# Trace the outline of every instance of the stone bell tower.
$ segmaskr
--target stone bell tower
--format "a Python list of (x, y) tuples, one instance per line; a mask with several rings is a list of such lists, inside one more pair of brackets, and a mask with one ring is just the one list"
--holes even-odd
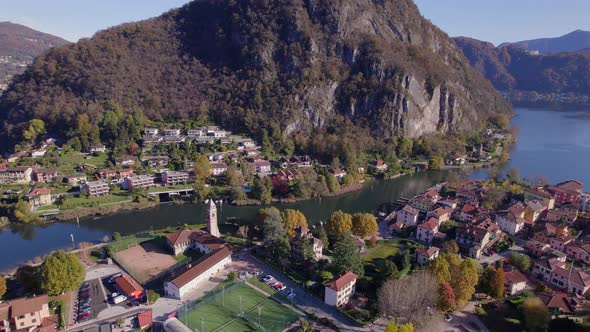
[(220, 237), (220, 231), (219, 233), (218, 223), (217, 208), (213, 200), (214, 199), (209, 199), (209, 202), (207, 208), (207, 218), (208, 230), (210, 234), (216, 237)]

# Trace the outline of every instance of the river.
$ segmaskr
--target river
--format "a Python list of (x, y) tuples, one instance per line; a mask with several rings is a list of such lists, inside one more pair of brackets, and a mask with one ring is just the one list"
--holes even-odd
[[(0, 271), (7, 270), (54, 250), (72, 247), (71, 233), (76, 244), (82, 241), (96, 243), (116, 231), (125, 234), (176, 225), (202, 223), (204, 219), (204, 205), (187, 204), (183, 205), (164, 204), (155, 208), (139, 211), (132, 211), (99, 218), (85, 218), (80, 220), (80, 226), (75, 222), (58, 223), (40, 226), (36, 225), (12, 226), (0, 231)], [(590, 183), (590, 176), (582, 166), (590, 157), (590, 112), (576, 111), (562, 111), (516, 108), (513, 124), (520, 127), (519, 139), (512, 151), (511, 160), (505, 170), (515, 167), (519, 169), (523, 177), (531, 177), (541, 175), (554, 182), (572, 178), (578, 179), (585, 183)], [(400, 196), (409, 197), (437, 183), (450, 179), (487, 177), (488, 172), (484, 170), (474, 171), (429, 171), (385, 181), (377, 181), (366, 186), (362, 190), (335, 197), (278, 205), (279, 208), (292, 208), (302, 210), (310, 223), (316, 223), (327, 218), (334, 210), (342, 210), (348, 212), (370, 212), (383, 203), (396, 201)], [(239, 207), (225, 205), (219, 210), (220, 224), (229, 219), (252, 220), (260, 207)]]

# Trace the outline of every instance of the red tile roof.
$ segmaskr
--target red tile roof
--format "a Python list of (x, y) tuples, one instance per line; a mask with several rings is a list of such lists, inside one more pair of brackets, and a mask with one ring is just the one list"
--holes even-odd
[(357, 275), (351, 272), (348, 272), (336, 279), (326, 284), (326, 287), (328, 287), (334, 290), (339, 291), (357, 279)]
[(152, 324), (153, 320), (153, 315), (152, 310), (148, 310), (137, 315), (138, 322), (139, 328), (144, 329)]
[(571, 304), (571, 298), (568, 297), (567, 294), (561, 293), (555, 293), (551, 294), (547, 293), (542, 293), (537, 296), (545, 303), (545, 305), (550, 309), (558, 309), (564, 313), (572, 313), (574, 310)]
[(406, 204), (403, 208), (402, 210), (408, 213), (413, 215), (417, 215), (419, 214), (419, 210), (415, 208), (408, 204)]
[(439, 225), (439, 223), (437, 219), (435, 218), (430, 218), (427, 222), (421, 223), (423, 224), (418, 225), (418, 228), (429, 229), (427, 230), (432, 230), (436, 229)]
[(39, 196), (51, 194), (52, 190), (51, 188), (35, 188), (31, 190), (27, 196), (28, 197), (30, 198)]
[(222, 246), (222, 247), (212, 252), (201, 258), (200, 262), (190, 269), (176, 278), (171, 281), (176, 287), (180, 288), (184, 286), (199, 276), (204, 273), (212, 267), (220, 262), (224, 259), (231, 255), (231, 250), (226, 246)]
[(42, 310), (43, 305), (47, 305), (49, 300), (47, 295), (42, 295), (44, 296), (39, 296), (31, 298), (22, 298), (15, 300), (7, 302), (11, 307), (11, 318), (13, 318), (24, 315), (30, 313), (37, 312)]
[(525, 282), (527, 282), (527, 278), (519, 271), (515, 269), (511, 271), (505, 271), (505, 282), (509, 284), (515, 284)]
[(185, 229), (177, 232), (166, 234), (166, 237), (170, 242), (173, 246), (177, 244), (189, 242), (196, 242), (204, 245), (212, 250), (218, 249), (226, 243), (224, 241), (214, 236), (209, 233), (202, 230), (193, 230)]
[(422, 248), (418, 248), (416, 249), (416, 253), (421, 256), (424, 256), (430, 258), (437, 254), (438, 253), (440, 249), (438, 247), (432, 246), (427, 249)]
[(128, 297), (134, 297), (139, 295), (144, 290), (142, 286), (130, 276), (126, 274), (123, 274), (122, 276), (116, 279), (115, 278), (115, 282)]

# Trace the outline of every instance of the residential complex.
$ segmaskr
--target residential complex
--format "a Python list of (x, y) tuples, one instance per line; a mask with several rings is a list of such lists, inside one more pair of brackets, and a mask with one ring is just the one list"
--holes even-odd
[(356, 287), (357, 275), (351, 272), (348, 272), (333, 280), (325, 285), (324, 302), (329, 305), (340, 307), (348, 303), (353, 295), (355, 294)]

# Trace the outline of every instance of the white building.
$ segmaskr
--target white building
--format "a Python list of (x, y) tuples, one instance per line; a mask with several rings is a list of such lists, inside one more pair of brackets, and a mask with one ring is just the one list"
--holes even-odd
[(511, 296), (520, 295), (527, 287), (527, 277), (517, 270), (514, 269), (510, 271), (505, 270), (505, 282), (504, 280), (505, 287), (505, 291)]
[(496, 212), (495, 217), (495, 222), (499, 225), (501, 230), (511, 235), (515, 235), (523, 229), (525, 224), (525, 219), (515, 215), (510, 211), (505, 210)]
[(162, 183), (165, 185), (175, 185), (188, 183), (189, 179), (189, 175), (188, 172), (170, 171), (166, 171), (162, 173)]
[(106, 146), (104, 145), (95, 145), (90, 147), (90, 152), (93, 153), (105, 153), (106, 151)]
[(417, 225), (419, 213), (419, 210), (409, 205), (405, 205), (401, 210), (397, 212), (397, 221), (401, 222), (404, 226), (408, 227), (415, 226)]
[(438, 257), (440, 249), (438, 247), (432, 246), (427, 249), (421, 248), (417, 248), (416, 251), (416, 262), (420, 265), (422, 266), (435, 259)]
[(347, 273), (325, 285), (325, 295), (324, 300), (326, 304), (339, 307), (348, 303), (355, 292), (356, 281), (357, 279), (357, 275), (351, 272), (347, 272)]
[(226, 268), (232, 262), (231, 257), (231, 250), (225, 245), (211, 252), (201, 259), (199, 263), (184, 273), (170, 281), (164, 282), (164, 287), (166, 295), (178, 299), (183, 299), (190, 293), (201, 286), (205, 282), (209, 280), (212, 276)]
[(419, 225), (418, 224), (416, 237), (418, 241), (420, 241), (428, 243), (432, 242), (433, 239), (439, 228), (439, 221), (435, 218), (431, 218), (425, 222)]
[(180, 134), (180, 129), (165, 129), (164, 131), (164, 135), (167, 136), (179, 136)]
[(224, 175), (228, 168), (228, 166), (224, 163), (221, 162), (211, 163), (211, 170), (210, 168), (211, 175), (215, 176), (219, 176)]

